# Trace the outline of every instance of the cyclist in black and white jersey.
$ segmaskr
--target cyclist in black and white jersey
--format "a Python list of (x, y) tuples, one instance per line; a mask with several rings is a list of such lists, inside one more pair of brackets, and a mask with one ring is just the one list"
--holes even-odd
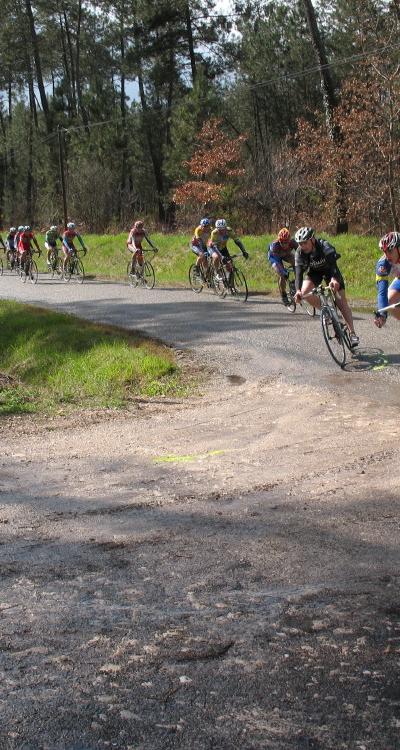
[(345, 285), (343, 277), (337, 265), (338, 254), (335, 249), (330, 243), (323, 239), (315, 237), (314, 229), (310, 227), (302, 227), (295, 233), (295, 241), (299, 244), (295, 254), (296, 292), (295, 300), (299, 303), (306, 294), (309, 302), (315, 307), (320, 307), (318, 296), (310, 294), (313, 288), (319, 286), (323, 280), (330, 286), (335, 293), (337, 305), (342, 313), (350, 333), (350, 343), (353, 349), (359, 345), (359, 338), (355, 333), (352, 313), (345, 294)]

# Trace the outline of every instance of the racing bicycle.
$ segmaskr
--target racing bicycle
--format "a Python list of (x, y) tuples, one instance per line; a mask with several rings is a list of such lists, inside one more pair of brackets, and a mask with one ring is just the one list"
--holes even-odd
[[(132, 267), (132, 259), (129, 259), (127, 266), (127, 275), (129, 283), (132, 287), (143, 286), (147, 289), (153, 289), (155, 285), (155, 273), (152, 264), (149, 260), (144, 260), (143, 264), (138, 264), (137, 259)], [(151, 252), (155, 255), (159, 250), (156, 248), (152, 248), (148, 250), (142, 250), (143, 253)]]
[(190, 266), (188, 274), (191, 288), (195, 293), (200, 293), (205, 286), (215, 291), (215, 270), (210, 258), (207, 254), (207, 267), (205, 268), (203, 264), (198, 264), (195, 262)]
[[(67, 256), (65, 260), (63, 269), (62, 274), (64, 281), (69, 282), (71, 279), (76, 281), (79, 283), (83, 283), (85, 276), (84, 267), (82, 262), (79, 256), (79, 252), (75, 249), (71, 254)], [(83, 251), (85, 256), (87, 251)]]
[(346, 324), (337, 306), (336, 297), (334, 292), (330, 286), (320, 285), (309, 293), (318, 296), (321, 305), (320, 316), (323, 335), (326, 345), (330, 354), (336, 363), (342, 368), (346, 366), (347, 352), (353, 353), (350, 341), (350, 333)]
[(238, 257), (243, 257), (239, 253), (225, 258), (223, 258), (217, 273), (214, 272), (214, 287), (218, 296), (223, 297), (230, 293), (233, 299), (243, 302), (246, 302), (248, 295), (247, 281), (242, 271), (235, 266), (234, 259)]
[(38, 279), (38, 270), (37, 265), (32, 255), (36, 252), (40, 258), (41, 252), (39, 251), (35, 251), (31, 249), (27, 255), (23, 264), (22, 265), (19, 259), (18, 272), (22, 281), (25, 283), (28, 279), (32, 284), (36, 284)]
[(59, 255), (58, 248), (55, 246), (51, 248), (49, 253), (48, 266), (48, 270), (50, 274), (51, 272), (51, 277), (57, 276), (61, 278), (63, 274), (63, 264), (62, 260)]

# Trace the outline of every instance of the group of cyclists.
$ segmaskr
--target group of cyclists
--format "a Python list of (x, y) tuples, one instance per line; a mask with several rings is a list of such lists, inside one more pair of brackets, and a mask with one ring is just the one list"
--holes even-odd
[[(22, 225), (18, 227), (10, 227), (5, 242), (0, 234), (0, 245), (2, 246), (11, 269), (18, 267), (24, 269), (35, 250), (40, 257), (41, 251), (37, 239), (32, 229), (29, 225)], [(77, 231), (75, 223), (69, 221), (64, 232), (61, 235), (58, 228), (55, 224), (47, 230), (45, 237), (45, 246), (47, 253), (47, 265), (50, 267), (54, 257), (58, 258), (58, 247), (57, 242), (60, 241), (63, 254), (62, 269), (64, 273), (67, 261), (76, 251), (74, 240), (78, 240), (85, 254), (88, 251), (81, 236)]]
[[(351, 347), (356, 348), (359, 343), (359, 337), (355, 334), (352, 313), (346, 297), (344, 280), (337, 264), (339, 256), (334, 247), (325, 240), (316, 237), (312, 227), (300, 227), (292, 240), (289, 230), (285, 227), (279, 231), (277, 239), (268, 246), (268, 259), (278, 278), (278, 283), (283, 304), (287, 305), (286, 282), (288, 274), (285, 263), (295, 269), (296, 287), (295, 301), (299, 302), (306, 296), (310, 304), (318, 308), (320, 304), (317, 296), (311, 292), (324, 280), (335, 293), (337, 304), (342, 313), (349, 330)], [(400, 319), (400, 233), (393, 231), (384, 235), (379, 242), (379, 249), (383, 254), (376, 263), (377, 307), (374, 320), (376, 326), (381, 329), (386, 322), (389, 310), (396, 319)], [(389, 287), (389, 276), (395, 277)]]
[[(337, 303), (349, 330), (351, 348), (358, 347), (359, 339), (355, 331), (352, 313), (346, 297), (344, 280), (337, 264), (339, 256), (334, 246), (324, 239), (316, 237), (313, 227), (303, 226), (297, 230), (293, 239), (288, 228), (284, 227), (280, 230), (276, 239), (268, 245), (267, 258), (278, 279), (278, 285), (283, 305), (289, 304), (286, 290), (287, 266), (294, 268), (296, 288), (295, 302), (299, 302), (306, 297), (311, 305), (319, 308), (320, 302), (312, 290), (324, 280), (335, 293)], [(387, 322), (388, 310), (395, 318), (400, 320), (400, 233), (393, 231), (384, 235), (379, 242), (379, 248), (383, 254), (376, 263), (377, 308), (375, 323), (379, 329)], [(217, 278), (223, 264), (229, 264), (231, 258), (227, 241), (232, 240), (239, 248), (245, 260), (249, 256), (243, 244), (224, 218), (216, 219), (214, 226), (211, 219), (206, 217), (201, 219), (193, 234), (190, 247), (197, 257), (196, 266), (199, 272), (205, 272), (211, 262)], [(40, 255), (38, 242), (30, 226), (10, 227), (5, 243), (0, 234), (0, 242), (12, 268), (17, 263), (22, 267), (35, 248)], [(61, 235), (56, 225), (51, 226), (45, 235), (45, 247), (47, 251), (47, 263), (50, 267), (52, 254), (58, 253), (57, 241), (61, 243), (63, 254), (63, 271), (69, 257), (77, 251), (74, 243), (77, 239), (86, 255), (87, 249), (73, 222), (69, 222)], [(132, 254), (131, 273), (144, 265), (143, 242), (145, 240), (153, 251), (158, 252), (147, 233), (143, 220), (136, 220), (130, 229), (127, 241), (127, 249)], [(389, 276), (394, 276), (394, 281), (389, 285)]]

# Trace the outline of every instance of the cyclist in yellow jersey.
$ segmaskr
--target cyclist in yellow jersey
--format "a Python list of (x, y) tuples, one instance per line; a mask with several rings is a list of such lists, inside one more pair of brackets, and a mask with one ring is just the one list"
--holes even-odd
[(244, 258), (247, 259), (249, 256), (242, 243), (236, 235), (232, 228), (228, 227), (225, 219), (218, 219), (215, 223), (215, 229), (211, 232), (211, 236), (209, 241), (209, 245), (212, 255), (212, 260), (217, 274), (221, 264), (222, 263), (226, 264), (230, 260), (230, 256), (227, 244), (230, 238), (240, 249)]
[(196, 228), (191, 243), (191, 249), (197, 256), (196, 265), (198, 269), (201, 265), (205, 273), (207, 271), (209, 255), (208, 244), (212, 231), (210, 219), (206, 218), (200, 219), (200, 223)]

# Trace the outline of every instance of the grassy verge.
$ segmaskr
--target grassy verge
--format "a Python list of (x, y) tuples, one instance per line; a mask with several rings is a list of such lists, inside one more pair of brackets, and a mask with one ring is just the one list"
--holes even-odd
[(74, 317), (8, 301), (0, 301), (0, 414), (50, 412), (81, 408), (124, 408), (134, 396), (183, 395), (187, 388), (171, 351), (165, 347), (126, 331), (90, 323)]
[[(350, 298), (367, 300), (373, 303), (375, 296), (375, 278), (374, 267), (379, 254), (377, 238), (354, 235), (345, 235), (334, 237), (321, 233), (322, 236), (330, 241), (341, 255), (339, 266), (345, 278)], [(157, 285), (176, 286), (188, 286), (188, 270), (195, 257), (188, 249), (190, 234), (155, 234), (151, 235), (154, 243), (160, 249), (154, 261)], [(124, 278), (129, 255), (126, 249), (126, 233), (116, 235), (88, 235), (84, 237), (90, 251), (84, 260), (86, 274), (118, 279)], [(250, 260), (245, 263), (239, 259), (240, 264), (246, 274), (250, 291), (276, 293), (277, 287), (275, 277), (266, 261), (266, 248), (275, 236), (269, 235), (262, 236), (248, 236), (243, 238), (244, 245), (250, 254)], [(45, 267), (43, 254), (39, 264), (42, 271)], [(41, 247), (43, 247), (44, 237), (38, 236)], [(232, 253), (236, 247), (232, 242)]]

